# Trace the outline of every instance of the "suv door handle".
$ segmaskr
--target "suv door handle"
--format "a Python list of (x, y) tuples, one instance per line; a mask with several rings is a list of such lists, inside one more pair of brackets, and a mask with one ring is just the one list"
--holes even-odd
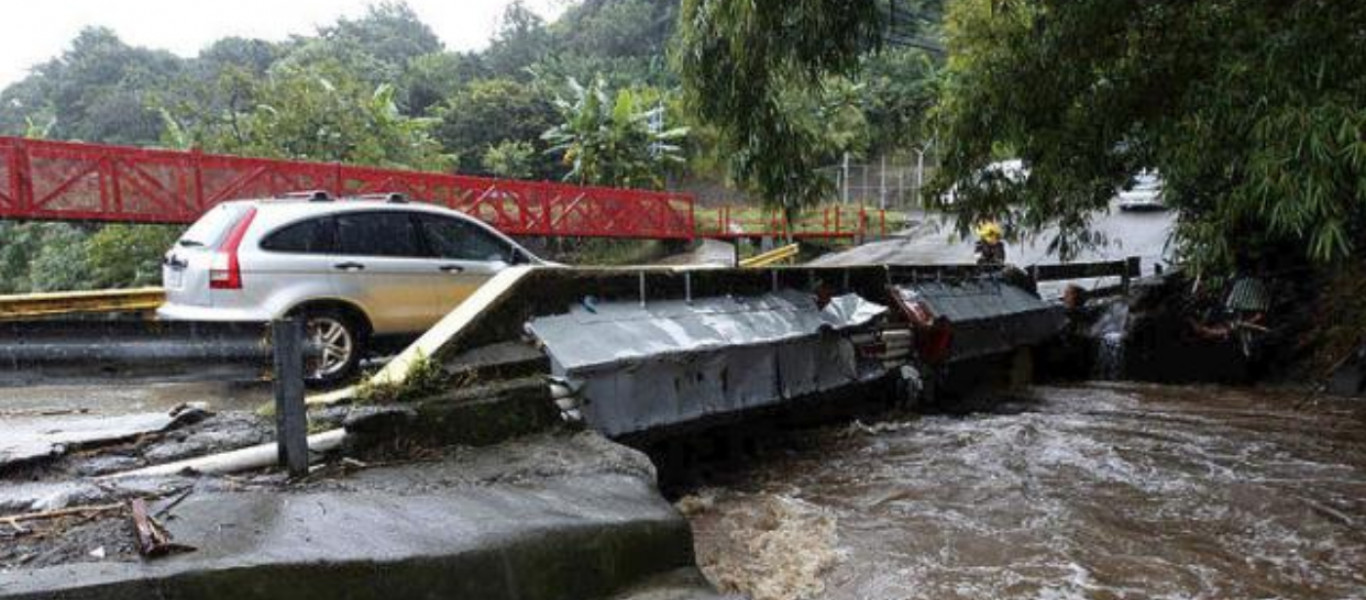
[(465, 270), (463, 266), (457, 265), (443, 265), (438, 268), (443, 272), (448, 273), (461, 273)]
[(334, 265), (334, 268), (343, 271), (357, 271), (362, 270), (365, 268), (363, 264), (352, 262), (342, 262)]

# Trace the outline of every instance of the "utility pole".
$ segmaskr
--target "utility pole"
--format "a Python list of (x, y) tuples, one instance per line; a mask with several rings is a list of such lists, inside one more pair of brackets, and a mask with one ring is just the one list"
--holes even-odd
[(866, 198), (869, 187), (868, 182), (868, 164), (866, 161), (862, 166), (862, 183), (859, 196), (860, 203), (859, 204), (862, 208), (866, 203)]
[(916, 192), (915, 194), (917, 206), (922, 209), (925, 208), (922, 195), (923, 185), (923, 181), (924, 159), (927, 147), (916, 147), (912, 149), (917, 155), (916, 180)]
[(842, 173), (842, 185), (841, 198), (842, 204), (847, 205), (849, 202), (849, 154), (847, 151), (843, 154)]
[(902, 167), (898, 167), (898, 179), (897, 192), (898, 204), (904, 209), (904, 189), (905, 169), (903, 165)]
[(887, 197), (886, 178), (886, 156), (884, 152), (881, 157), (880, 164), (880, 209), (885, 210), (887, 207), (886, 195)]

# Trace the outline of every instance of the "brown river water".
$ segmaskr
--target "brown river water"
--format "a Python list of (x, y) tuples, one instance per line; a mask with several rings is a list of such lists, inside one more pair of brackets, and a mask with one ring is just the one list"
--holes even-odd
[(804, 432), (748, 465), (714, 477), (677, 503), (693, 522), (700, 565), (715, 585), (760, 599), (795, 598), (861, 599), (1366, 598), (1366, 400), (1306, 399), (1298, 392), (1092, 383), (1074, 387), (1038, 387), (987, 412), (953, 416), (908, 416), (868, 425), (859, 423)]

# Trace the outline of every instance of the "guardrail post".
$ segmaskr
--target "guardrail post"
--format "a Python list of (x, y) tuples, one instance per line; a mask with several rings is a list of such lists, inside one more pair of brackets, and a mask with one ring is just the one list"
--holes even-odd
[(1141, 276), (1141, 261), (1140, 257), (1133, 257), (1129, 257), (1124, 261), (1122, 280), (1121, 282), (1123, 289), (1127, 291), (1130, 288), (1131, 278)]
[(279, 464), (287, 468), (291, 477), (299, 477), (308, 474), (307, 418), (304, 397), (303, 360), (303, 323), (295, 319), (280, 319), (271, 322), (271, 337), (274, 356), (274, 386)]

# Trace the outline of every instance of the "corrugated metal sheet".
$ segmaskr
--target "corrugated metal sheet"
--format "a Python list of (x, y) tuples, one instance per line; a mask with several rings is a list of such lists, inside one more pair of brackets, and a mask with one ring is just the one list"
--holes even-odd
[(643, 306), (635, 302), (617, 302), (575, 306), (566, 314), (533, 319), (527, 325), (527, 331), (545, 343), (553, 359), (570, 373), (626, 361), (743, 345), (765, 344), (812, 335), (824, 329), (841, 329), (863, 324), (884, 313), (887, 308), (852, 294), (836, 297), (822, 310), (817, 308), (814, 298), (809, 294), (788, 290), (756, 297), (715, 297), (698, 299), (690, 303), (679, 300), (651, 302)]
[(981, 278), (956, 281), (931, 281), (900, 285), (894, 287), (905, 302), (922, 302), (933, 314), (947, 318), (952, 326), (952, 343), (949, 361), (961, 360), (1013, 351), (1017, 348), (1040, 343), (1059, 333), (1067, 321), (1062, 307), (1048, 304), (1025, 290), (993, 278)]
[(973, 320), (992, 319), (1008, 315), (1035, 311), (1047, 307), (1040, 299), (1023, 289), (1008, 284), (996, 279), (970, 279), (956, 282), (922, 282), (897, 287), (905, 299), (921, 300), (937, 315), (943, 315), (952, 322), (959, 323)]
[(555, 373), (582, 384), (582, 413), (588, 424), (608, 435), (636, 433), (766, 406), (883, 375), (882, 365), (860, 365), (850, 341), (836, 332), (866, 324), (887, 310), (852, 294), (835, 298), (822, 311), (808, 294), (786, 291), (752, 298), (716, 297), (689, 302), (655, 302), (642, 307), (637, 303), (623, 302), (575, 307), (568, 314), (536, 318), (526, 328), (543, 343)]
[(1270, 297), (1266, 286), (1260, 279), (1247, 277), (1235, 280), (1226, 302), (1226, 307), (1230, 310), (1252, 312), (1266, 312), (1270, 306)]

